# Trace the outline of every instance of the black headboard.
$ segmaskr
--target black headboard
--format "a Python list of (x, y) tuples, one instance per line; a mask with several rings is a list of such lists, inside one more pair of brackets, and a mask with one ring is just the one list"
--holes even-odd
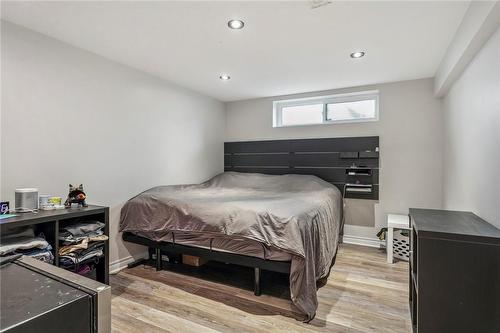
[(236, 142), (225, 142), (224, 147), (224, 157), (225, 171), (248, 172), (270, 174), (302, 174), (315, 175), (335, 185), (344, 193), (347, 198), (354, 198), (378, 200), (379, 188), (379, 136), (359, 137), (281, 140)]

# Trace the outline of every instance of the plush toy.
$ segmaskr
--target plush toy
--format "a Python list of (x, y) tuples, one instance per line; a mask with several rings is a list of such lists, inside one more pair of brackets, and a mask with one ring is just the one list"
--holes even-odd
[(72, 205), (74, 203), (78, 204), (78, 207), (83, 206), (81, 207), (85, 207), (89, 206), (85, 203), (86, 195), (83, 191), (83, 185), (81, 184), (77, 187), (72, 186), (74, 185), (69, 184), (69, 192), (67, 200), (65, 202), (65, 206), (69, 209)]

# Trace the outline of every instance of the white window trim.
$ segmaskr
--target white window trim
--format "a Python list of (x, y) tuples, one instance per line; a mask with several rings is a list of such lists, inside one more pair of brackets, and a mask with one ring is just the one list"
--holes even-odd
[[(308, 126), (312, 126), (330, 124), (361, 123), (368, 122), (374, 122), (379, 120), (379, 90), (372, 90), (370, 91), (366, 91), (340, 94), (292, 99), (275, 101), (273, 103), (273, 127), (285, 127)], [(375, 100), (375, 118), (367, 118), (343, 120), (337, 120), (335, 121), (326, 119), (327, 114), (326, 112), (327, 104), (332, 103), (354, 102), (357, 101), (368, 100), (371, 99)], [(286, 125), (282, 125), (282, 111), (283, 107), (306, 105), (311, 105), (313, 104), (323, 104), (323, 119), (321, 123), (315, 124), (308, 124)]]

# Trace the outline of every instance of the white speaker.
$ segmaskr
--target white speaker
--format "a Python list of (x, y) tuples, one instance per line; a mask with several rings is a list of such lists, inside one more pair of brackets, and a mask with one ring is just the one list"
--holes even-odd
[(38, 189), (34, 188), (23, 188), (15, 190), (15, 212), (31, 212), (38, 209), (38, 200), (39, 202), (38, 193)]

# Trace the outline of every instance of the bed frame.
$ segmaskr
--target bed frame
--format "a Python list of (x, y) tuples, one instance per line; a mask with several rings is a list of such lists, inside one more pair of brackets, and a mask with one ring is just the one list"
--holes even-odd
[(123, 240), (137, 244), (147, 246), (150, 250), (148, 259), (141, 259), (128, 265), (129, 268), (145, 263), (154, 263), (157, 271), (162, 270), (163, 266), (162, 255), (165, 254), (170, 257), (185, 254), (199, 257), (204, 259), (239, 265), (254, 268), (254, 295), (261, 295), (261, 270), (265, 270), (289, 274), (291, 263), (290, 261), (274, 261), (226, 252), (191, 246), (179, 244), (172, 242), (157, 242), (144, 237), (138, 236), (126, 231), (122, 236)]
[[(379, 136), (365, 137), (281, 140), (265, 141), (227, 142), (224, 145), (224, 171), (273, 174), (277, 175), (286, 174), (301, 174), (314, 175), (337, 186), (346, 198), (378, 200), (379, 186)], [(254, 268), (254, 295), (261, 295), (261, 270), (290, 274), (291, 261), (275, 261), (220, 251), (179, 244), (173, 242), (158, 242), (126, 232), (122, 236), (124, 241), (147, 246), (149, 250), (149, 258), (139, 260), (127, 266), (130, 268), (146, 262), (153, 263), (158, 271), (163, 268), (162, 254), (172, 257), (184, 254), (195, 256), (209, 260), (224, 262)], [(343, 236), (343, 221), (340, 233), (340, 243)], [(370, 188), (369, 192), (365, 190), (359, 192), (359, 188)]]

